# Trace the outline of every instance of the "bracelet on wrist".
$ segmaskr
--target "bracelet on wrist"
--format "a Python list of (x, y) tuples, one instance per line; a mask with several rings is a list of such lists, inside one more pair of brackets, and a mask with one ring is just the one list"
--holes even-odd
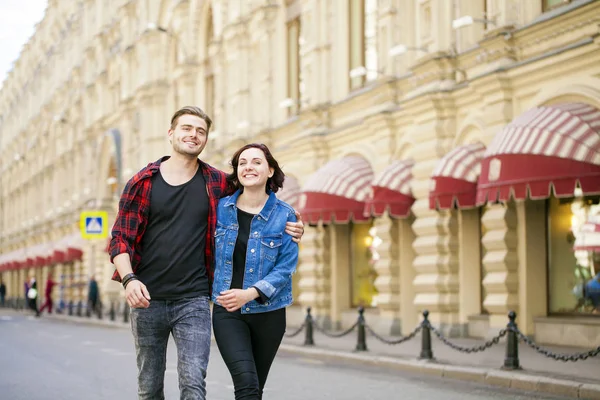
[(130, 274), (125, 275), (122, 280), (122, 284), (123, 288), (126, 288), (127, 284), (132, 280), (138, 280), (137, 276), (133, 273), (128, 273)]

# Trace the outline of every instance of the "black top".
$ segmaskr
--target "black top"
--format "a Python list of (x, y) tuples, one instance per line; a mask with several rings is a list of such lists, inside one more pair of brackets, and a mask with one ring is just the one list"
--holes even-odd
[(199, 167), (197, 172), (191, 180), (181, 185), (173, 186), (167, 183), (159, 172), (152, 176), (152, 183), (148, 224), (141, 242), (141, 262), (136, 274), (146, 286), (152, 299), (163, 300), (172, 300), (209, 295), (209, 284), (205, 264), (205, 250), (209, 208), (209, 202), (205, 180)]
[[(230, 289), (243, 289), (243, 284), (245, 271), (247, 246), (250, 233), (251, 224), (252, 220), (255, 215), (244, 211), (237, 208), (238, 229), (238, 233), (233, 254), (233, 268)], [(260, 296), (257, 300), (260, 304), (268, 299), (259, 289), (255, 287)]]

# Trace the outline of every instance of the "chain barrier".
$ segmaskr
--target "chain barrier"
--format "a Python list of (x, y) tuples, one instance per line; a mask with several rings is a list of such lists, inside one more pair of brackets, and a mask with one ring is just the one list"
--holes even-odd
[(365, 327), (370, 334), (380, 341), (386, 344), (391, 345), (395, 345), (403, 343), (412, 339), (423, 329), (421, 325), (418, 326), (408, 335), (395, 340), (390, 340), (383, 337), (376, 333), (369, 325), (365, 324)]
[(291, 333), (285, 333), (284, 336), (290, 338), (292, 338), (298, 335), (303, 331), (306, 326), (306, 320), (297, 330)]
[(588, 351), (579, 353), (569, 354), (558, 354), (553, 352), (538, 345), (532, 340), (521, 332), (518, 328), (512, 328), (513, 331), (518, 335), (519, 339), (526, 343), (530, 347), (540, 354), (558, 361), (569, 362), (575, 362), (580, 360), (584, 360), (598, 356), (600, 353), (600, 346), (593, 350)]
[(328, 332), (323, 328), (319, 326), (316, 322), (312, 321), (311, 322), (313, 327), (318, 331), (326, 336), (330, 337), (331, 338), (340, 338), (349, 334), (357, 327), (359, 323), (358, 321), (354, 323), (351, 327), (339, 333), (334, 333)]
[(481, 345), (470, 347), (466, 347), (458, 345), (452, 342), (445, 337), (439, 330), (434, 327), (429, 323), (429, 329), (445, 344), (455, 350), (461, 352), (471, 354), (469, 353), (474, 353), (481, 352), (499, 343), (500, 339), (508, 333), (507, 329), (502, 329), (499, 334), (494, 337), (485, 343)]

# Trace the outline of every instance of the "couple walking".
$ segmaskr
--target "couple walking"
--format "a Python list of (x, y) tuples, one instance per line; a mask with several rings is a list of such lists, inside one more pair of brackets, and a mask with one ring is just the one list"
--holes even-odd
[(122, 283), (130, 310), (131, 326), (137, 354), (138, 378), (138, 395), (140, 399), (164, 399), (164, 379), (168, 338), (172, 335), (177, 348), (179, 384), (181, 399), (206, 399), (205, 380), (211, 341), (211, 317), (209, 301), (213, 301), (212, 325), (219, 350), (232, 376), (236, 399), (261, 399), (268, 373), (284, 334), (286, 323), (285, 307), (292, 303), (291, 281), (298, 259), (298, 242), (303, 233), (303, 226), (292, 207), (276, 198), (275, 192), (282, 187), (285, 176), (267, 147), (261, 144), (248, 144), (237, 151), (231, 161), (233, 171), (229, 176), (198, 159), (208, 140), (211, 120), (200, 108), (187, 106), (173, 114), (168, 135), (172, 148), (171, 155), (149, 164), (128, 181), (122, 195), (109, 249), (111, 260), (117, 267), (113, 279)]

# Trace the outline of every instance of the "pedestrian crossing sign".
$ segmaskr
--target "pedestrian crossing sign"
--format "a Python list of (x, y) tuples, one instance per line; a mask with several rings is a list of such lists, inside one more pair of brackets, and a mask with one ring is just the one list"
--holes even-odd
[(107, 237), (108, 230), (107, 227), (107, 212), (103, 211), (83, 211), (80, 216), (80, 228), (81, 234), (84, 239), (90, 239), (103, 238)]

